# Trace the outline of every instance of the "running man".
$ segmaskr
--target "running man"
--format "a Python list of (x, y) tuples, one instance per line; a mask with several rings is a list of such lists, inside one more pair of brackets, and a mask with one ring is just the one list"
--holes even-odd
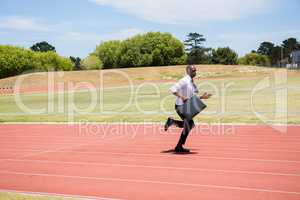
[[(197, 74), (197, 70), (195, 66), (193, 65), (189, 65), (186, 67), (186, 71), (187, 75), (181, 79), (175, 84), (170, 88), (171, 92), (176, 96), (175, 109), (177, 113), (183, 121), (175, 120), (170, 117), (168, 118), (166, 123), (165, 126), (165, 131), (167, 131), (170, 126), (174, 125), (178, 127), (183, 128), (181, 135), (177, 144), (175, 148), (175, 152), (184, 153), (190, 152), (189, 151), (189, 149), (184, 148), (183, 145), (185, 145), (186, 140), (191, 130), (195, 125), (193, 120), (191, 119), (186, 119), (180, 111), (180, 106), (182, 106), (186, 100), (187, 100), (198, 93), (198, 91), (197, 87), (194, 83), (194, 78)], [(209, 99), (212, 95), (205, 92), (201, 97), (200, 95), (200, 99)]]

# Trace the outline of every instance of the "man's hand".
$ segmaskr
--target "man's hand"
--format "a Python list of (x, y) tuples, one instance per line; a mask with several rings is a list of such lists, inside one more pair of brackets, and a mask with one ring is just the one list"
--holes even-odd
[(181, 99), (182, 99), (183, 102), (187, 101), (189, 98), (188, 98), (184, 96), (183, 96), (177, 92), (173, 93), (174, 95)]
[(206, 91), (201, 97), (200, 95), (200, 99), (209, 99), (212, 95), (213, 94), (208, 94)]
[(181, 98), (183, 102), (188, 101), (186, 100), (190, 99), (184, 96), (179, 97)]

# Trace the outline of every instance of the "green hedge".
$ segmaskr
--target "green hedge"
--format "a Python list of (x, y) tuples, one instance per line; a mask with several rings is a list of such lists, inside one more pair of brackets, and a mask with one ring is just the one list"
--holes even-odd
[(258, 54), (256, 53), (248, 53), (250, 54), (246, 54), (245, 56), (238, 59), (238, 63), (242, 65), (246, 65), (259, 66), (270, 66), (270, 60), (267, 56)]
[(187, 56), (184, 50), (184, 46), (182, 42), (174, 37), (169, 33), (151, 32), (145, 33), (147, 34), (138, 35), (123, 41), (110, 41), (101, 43), (92, 54), (96, 55), (103, 63), (103, 68), (129, 67), (156, 66), (161, 66), (182, 64), (186, 63)]
[(82, 69), (87, 70), (98, 70), (102, 68), (103, 64), (102, 62), (97, 56), (93, 55), (90, 55), (81, 61), (81, 65)]
[(215, 64), (232, 65), (236, 65), (238, 61), (238, 56), (236, 52), (228, 47), (224, 47), (222, 48), (213, 49), (212, 52), (212, 63)]
[(16, 75), (23, 73), (27, 71), (34, 71), (65, 70), (73, 70), (73, 65), (70, 59), (59, 56), (56, 52), (34, 52), (34, 51), (19, 47), (4, 45), (0, 45), (0, 78), (3, 78)]
[(52, 51), (47, 51), (49, 52), (36, 52), (34, 55), (34, 59), (36, 67), (37, 70), (44, 71), (49, 71), (53, 70), (58, 71), (68, 71), (73, 69), (74, 65), (70, 59), (69, 58), (65, 58), (60, 56), (56, 53)]

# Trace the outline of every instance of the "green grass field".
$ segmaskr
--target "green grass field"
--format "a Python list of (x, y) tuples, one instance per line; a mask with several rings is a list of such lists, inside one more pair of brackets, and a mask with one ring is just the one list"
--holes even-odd
[[(90, 105), (92, 97), (91, 92), (85, 91), (57, 93), (52, 97), (46, 93), (26, 94), (20, 95), (21, 103), (28, 109), (35, 111), (43, 109), (40, 113), (30, 113), (21, 107), (21, 104), (16, 102), (16, 96), (0, 96), (0, 122), (80, 122), (84, 121), (99, 122), (164, 122), (168, 116), (178, 117), (174, 111), (174, 105), (175, 97), (169, 93), (169, 88), (172, 83), (168, 83), (156, 81), (150, 82), (142, 82), (138, 83), (132, 88), (126, 85), (118, 87), (108, 87), (101, 90), (97, 90), (93, 92), (95, 100), (93, 105)], [(201, 93), (207, 91), (213, 94), (212, 98), (205, 101), (209, 108), (196, 117), (196, 121), (202, 122), (227, 123), (284, 123), (286, 122), (294, 124), (300, 123), (300, 76), (288, 76), (287, 82), (280, 83), (280, 78), (277, 86), (273, 75), (255, 76), (248, 77), (246, 73), (244, 77), (236, 77), (201, 79), (196, 81)], [(263, 89), (256, 91), (251, 105), (251, 94), (257, 85), (262, 85)], [(271, 79), (266, 83), (268, 77)]]

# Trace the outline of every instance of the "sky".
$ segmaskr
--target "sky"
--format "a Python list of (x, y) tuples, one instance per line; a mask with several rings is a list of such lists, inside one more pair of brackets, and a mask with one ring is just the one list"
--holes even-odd
[(55, 46), (58, 53), (64, 56), (74, 56), (84, 58), (94, 51), (97, 45), (104, 41), (119, 39), (122, 40), (133, 36), (151, 31), (169, 32), (175, 37), (183, 41), (188, 33), (193, 32), (203, 34), (206, 39), (204, 46), (216, 48), (229, 46), (242, 56), (252, 50), (256, 50), (261, 42), (270, 41), (279, 44), (285, 39), (294, 37), (300, 40), (300, 0), (183, 0), (58, 0), (0, 0), (0, 45), (14, 45), (29, 48), (36, 42), (46, 41)]

